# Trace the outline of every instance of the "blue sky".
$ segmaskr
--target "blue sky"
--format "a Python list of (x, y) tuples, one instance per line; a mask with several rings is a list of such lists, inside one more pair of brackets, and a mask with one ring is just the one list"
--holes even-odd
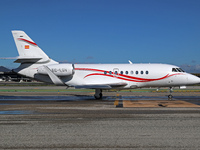
[[(130, 60), (135, 63), (163, 63), (174, 64), (180, 66), (200, 66), (200, 0), (0, 0), (0, 45), (1, 53), (0, 57), (13, 57), (18, 55), (11, 32), (11, 30), (23, 30), (52, 58), (57, 61), (79, 63), (126, 63)], [(11, 68), (17, 67), (12, 60), (0, 60), (1, 65)]]

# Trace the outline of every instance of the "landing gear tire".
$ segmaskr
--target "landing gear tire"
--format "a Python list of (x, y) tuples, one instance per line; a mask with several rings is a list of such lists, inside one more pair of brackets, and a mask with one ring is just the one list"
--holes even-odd
[(102, 95), (103, 96), (101, 92), (98, 96), (94, 95), (95, 99), (102, 99)]
[(173, 90), (172, 87), (168, 88), (170, 89), (170, 95), (168, 95), (168, 100), (172, 100), (173, 96), (172, 95)]
[(95, 96), (94, 94), (95, 99), (102, 99), (103, 94), (102, 93), (102, 89), (95, 89)]
[(173, 96), (171, 94), (169, 95), (168, 96), (168, 100), (172, 100)]

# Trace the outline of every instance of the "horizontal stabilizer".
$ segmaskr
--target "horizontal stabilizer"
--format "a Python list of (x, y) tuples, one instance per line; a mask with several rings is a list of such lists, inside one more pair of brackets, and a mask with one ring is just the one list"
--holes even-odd
[(0, 57), (0, 59), (5, 60), (14, 60), (18, 58), (18, 56), (16, 57)]
[(43, 58), (33, 57), (19, 57), (13, 62), (18, 63), (34, 63), (40, 60), (41, 59)]
[(16, 60), (13, 62), (18, 63), (31, 63), (29, 62), (34, 63), (40, 60), (41, 59), (43, 58), (41, 57), (27, 57), (29, 56), (23, 57), (18, 56), (16, 57), (0, 57), (0, 59), (5, 60)]

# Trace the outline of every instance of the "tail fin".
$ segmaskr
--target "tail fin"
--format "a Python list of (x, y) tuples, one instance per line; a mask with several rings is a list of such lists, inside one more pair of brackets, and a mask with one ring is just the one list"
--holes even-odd
[(15, 62), (20, 63), (27, 63), (42, 62), (46, 62), (50, 59), (49, 58), (38, 46), (24, 31), (12, 31), (12, 32), (14, 39), (19, 55), (19, 56)]

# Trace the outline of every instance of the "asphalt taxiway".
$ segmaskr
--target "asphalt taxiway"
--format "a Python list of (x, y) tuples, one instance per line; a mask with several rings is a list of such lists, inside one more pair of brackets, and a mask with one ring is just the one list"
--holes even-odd
[(50, 96), (38, 94), (36, 96), (25, 94), (10, 94), (0, 93), (0, 149), (83, 149), (146, 149), (150, 150), (157, 149), (200, 149), (200, 98), (199, 93), (192, 95), (175, 94), (174, 101), (168, 101), (165, 95), (159, 95), (148, 93), (136, 93), (128, 94), (111, 92), (105, 93), (104, 100), (94, 100), (91, 92), (86, 93), (70, 93), (59, 95), (59, 93)]

